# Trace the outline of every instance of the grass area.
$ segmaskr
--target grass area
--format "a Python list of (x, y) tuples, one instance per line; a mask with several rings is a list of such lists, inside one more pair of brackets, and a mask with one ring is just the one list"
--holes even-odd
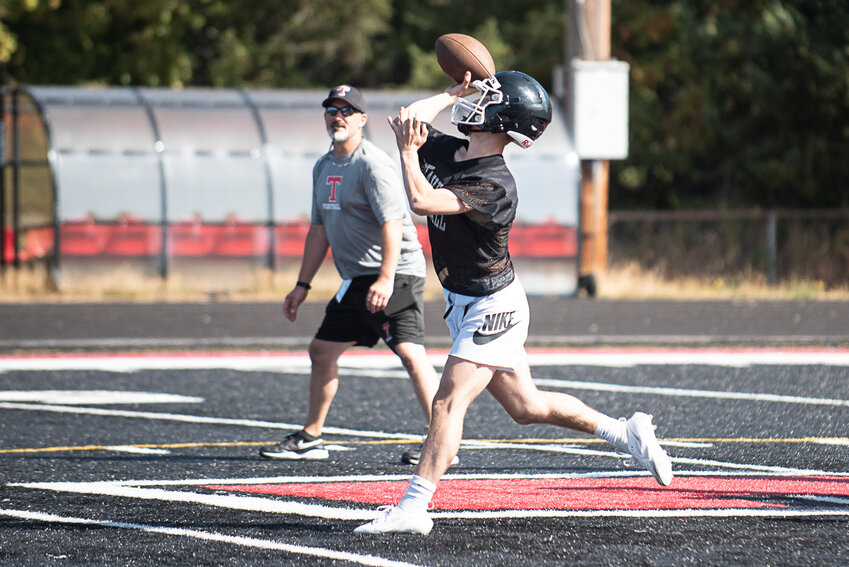
[(783, 281), (770, 286), (762, 274), (750, 274), (732, 277), (707, 279), (691, 277), (683, 277), (670, 280), (656, 273), (644, 270), (636, 262), (611, 267), (606, 275), (600, 278), (598, 298), (616, 299), (724, 300), (741, 299), (758, 300), (849, 300), (849, 285), (829, 288), (821, 281), (801, 280)]
[[(213, 278), (207, 274), (177, 274), (163, 282), (160, 278), (115, 266), (105, 270), (82, 269), (66, 279), (59, 292), (52, 283), (43, 264), (16, 269), (7, 268), (0, 278), (0, 303), (43, 302), (140, 301), (281, 301), (290, 290), (297, 276), (298, 265), (283, 266), (274, 273), (266, 269), (248, 270), (219, 270)], [(821, 281), (785, 281), (771, 287), (760, 274), (707, 280), (698, 278), (679, 278), (671, 280), (643, 269), (635, 263), (611, 266), (607, 273), (598, 277), (598, 299), (634, 300), (645, 299), (692, 300), (849, 300), (849, 285), (828, 289)], [(328, 301), (341, 282), (332, 265), (324, 265), (314, 280), (309, 301)], [(437, 279), (429, 272), (425, 292), (426, 300), (440, 299), (442, 295)]]

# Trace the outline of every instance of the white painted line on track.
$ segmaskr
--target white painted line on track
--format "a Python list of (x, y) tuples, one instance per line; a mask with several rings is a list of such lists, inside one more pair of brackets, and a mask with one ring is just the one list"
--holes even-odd
[(624, 393), (685, 397), (758, 401), (814, 405), (849, 406), (849, 400), (805, 397), (760, 393), (703, 390), (661, 387), (638, 386), (557, 379), (535, 378), (534, 381), (537, 385), (551, 387)]
[(378, 567), (416, 567), (415, 564), (391, 560), (371, 555), (366, 555), (323, 548), (294, 545), (275, 541), (196, 530), (103, 520), (64, 516), (29, 511), (5, 509), (0, 508), (0, 515), (25, 520), (53, 523), (88, 525), (134, 530), (173, 536), (178, 536), (261, 549), (279, 551), (294, 554), (329, 559), (335, 561), (346, 561), (363, 565)]
[[(403, 475), (353, 475), (329, 477), (285, 477), (124, 481), (15, 483), (7, 486), (55, 491), (198, 504), (244, 511), (308, 516), (334, 520), (361, 521), (373, 519), (381, 512), (375, 509), (361, 509), (284, 501), (256, 496), (206, 494), (151, 488), (139, 488), (143, 486), (180, 486), (344, 482), (397, 481), (409, 481), (409, 474)], [(849, 516), (849, 507), (841, 510), (836, 508), (804, 510), (770, 509), (720, 509), (650, 510), (536, 510), (450, 511), (433, 513), (434, 518), (486, 519), (495, 518), (615, 517), (792, 517)], [(501, 474), (446, 474), (443, 480), (537, 479), (630, 478), (649, 475), (645, 472), (613, 470), (589, 473)], [(849, 472), (812, 471), (775, 467), (757, 473), (758, 477), (794, 477), (800, 475), (843, 478), (849, 477)], [(702, 471), (676, 471), (677, 476), (739, 477), (742, 472)], [(849, 504), (849, 500), (838, 498), (800, 495), (806, 499), (821, 499), (823, 503), (842, 505)]]
[(171, 454), (171, 451), (163, 449), (159, 449), (146, 447), (141, 447), (129, 445), (123, 445), (119, 446), (107, 446), (103, 449), (116, 452), (123, 452), (136, 454), (153, 455), (167, 455)]
[(215, 507), (246, 511), (304, 516), (347, 521), (360, 521), (374, 519), (379, 513), (375, 510), (346, 508), (279, 500), (263, 497), (236, 495), (229, 494), (225, 495), (172, 491), (154, 488), (140, 488), (126, 485), (96, 482), (86, 483), (60, 482), (56, 483), (29, 483), (13, 485), (29, 488), (62, 492), (131, 498), (132, 499), (200, 504)]
[[(788, 366), (809, 365), (849, 366), (849, 349), (697, 349), (613, 350), (592, 350), (528, 351), (528, 359), (531, 366), (575, 366), (630, 367), (642, 365), (702, 365), (736, 367), (746, 367), (754, 365), (784, 365)], [(307, 372), (310, 366), (308, 355), (303, 352), (293, 353), (243, 353), (222, 355), (218, 353), (183, 353), (148, 355), (106, 354), (40, 355), (7, 356), (0, 359), (0, 371), (95, 370), (118, 372), (131, 372), (156, 369), (226, 369), (244, 371)], [(340, 366), (344, 368), (370, 370), (402, 369), (397, 356), (388, 353), (347, 354), (340, 357)], [(428, 357), (434, 366), (443, 367), (448, 353), (431, 352)]]
[(849, 446), (849, 439), (837, 438), (829, 438), (827, 439), (818, 439), (813, 441), (814, 443), (827, 445), (844, 446)]
[(0, 402), (34, 402), (46, 404), (79, 405), (145, 404), (203, 403), (204, 399), (199, 397), (153, 392), (99, 390), (0, 390)]
[[(235, 485), (250, 484), (286, 484), (391, 481), (409, 481), (411, 473), (402, 474), (372, 474), (317, 476), (293, 476), (165, 479), (135, 479), (83, 482), (73, 483), (63, 482), (10, 483), (6, 486), (53, 490), (58, 486), (66, 487), (94, 485), (101, 486), (130, 486), (134, 487), (157, 486)], [(528, 473), (448, 473), (443, 476), (442, 480), (503, 480), (560, 479), (632, 478), (643, 476), (642, 472), (631, 469), (613, 469), (588, 472)], [(738, 471), (675, 470), (676, 476), (729, 477), (738, 477), (742, 474)], [(805, 475), (841, 478), (849, 477), (849, 472), (835, 471), (820, 471), (802, 470)], [(799, 475), (798, 469), (779, 471), (765, 471), (756, 473), (758, 477), (790, 477)]]
[[(573, 447), (565, 445), (533, 445), (521, 443), (508, 443), (484, 441), (464, 440), (460, 446), (465, 449), (516, 449), (528, 451), (536, 451), (562, 453), (586, 456), (595, 456), (610, 457), (620, 459), (628, 459), (632, 456), (623, 453)], [(829, 473), (825, 471), (775, 466), (729, 462), (712, 460), (677, 457), (670, 457), (673, 463), (707, 466), (734, 469), (745, 471), (772, 472), (777, 472), (789, 474), (805, 474), (813, 475)], [(635, 475), (647, 475), (650, 473), (641, 469), (636, 469)]]
[(775, 509), (691, 509), (657, 510), (519, 510), (473, 512), (439, 512), (431, 513), (432, 519), (470, 519), (575, 518), (604, 517), (631, 518), (694, 518), (717, 517), (725, 518), (742, 517), (781, 518), (849, 516), (849, 508), (843, 509), (826, 508), (828, 509), (797, 510)]
[[(150, 412), (69, 406), (41, 404), (29, 404), (0, 402), (0, 409), (5, 409), (75, 414), (171, 421), (187, 423), (224, 425), (258, 428), (290, 430), (295, 431), (302, 430), (304, 425), (233, 418), (222, 418), (182, 414)], [(421, 439), (421, 434), (410, 434), (355, 430), (342, 428), (324, 427), (322, 431), (326, 434), (335, 434), (362, 437), (385, 439)]]

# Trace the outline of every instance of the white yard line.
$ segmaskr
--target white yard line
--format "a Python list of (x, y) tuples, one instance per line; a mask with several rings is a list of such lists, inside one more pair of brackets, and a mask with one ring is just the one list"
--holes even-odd
[(637, 394), (643, 394), (667, 396), (744, 400), (812, 405), (849, 406), (849, 400), (805, 397), (762, 393), (720, 391), (659, 387), (637, 386), (558, 379), (534, 378), (536, 385), (549, 387)]
[(170, 536), (178, 536), (261, 549), (279, 551), (299, 555), (324, 558), (336, 561), (346, 561), (363, 565), (378, 567), (415, 567), (415, 564), (391, 560), (371, 555), (366, 555), (324, 548), (295, 545), (269, 540), (239, 536), (232, 536), (220, 533), (171, 527), (158, 526), (65, 516), (29, 511), (5, 509), (0, 508), (0, 516), (51, 523), (90, 525), (155, 533)]
[[(745, 367), (755, 365), (810, 365), (849, 366), (849, 349), (668, 349), (632, 350), (587, 350), (529, 351), (528, 356), (531, 366), (575, 366), (630, 367), (642, 365), (702, 365), (736, 367)], [(306, 372), (311, 367), (306, 352), (272, 354), (261, 353), (227, 354), (203, 353), (152, 355), (102, 354), (38, 355), (7, 356), (0, 359), (0, 372), (44, 370), (98, 370), (116, 372), (130, 372), (153, 369), (228, 369), (242, 371)], [(340, 360), (340, 366), (345, 368), (371, 370), (402, 370), (399, 359), (391, 353), (345, 354)], [(447, 353), (431, 352), (429, 356), (431, 363), (438, 367), (444, 366)]]
[[(190, 503), (253, 512), (296, 515), (334, 520), (361, 521), (373, 519), (379, 512), (375, 509), (361, 509), (286, 501), (255, 496), (210, 494), (149, 488), (155, 486), (182, 486), (345, 482), (406, 481), (410, 475), (350, 475), (333, 477), (311, 477), (307, 476), (251, 478), (118, 481), (15, 483), (7, 486), (63, 492), (174, 502)], [(459, 518), (472, 519), (505, 518), (607, 517), (776, 517), (849, 516), (849, 507), (805, 510), (761, 509), (611, 510), (516, 510), (435, 512), (433, 518)], [(647, 475), (644, 471), (599, 471), (591, 473), (556, 474), (446, 474), (444, 480), (628, 478)], [(756, 468), (758, 476), (780, 477), (806, 475), (846, 478), (849, 473), (767, 467)], [(680, 476), (737, 477), (741, 472), (701, 471), (675, 471)], [(822, 497), (825, 504), (849, 504), (846, 499)]]
[[(57, 405), (0, 402), (0, 409), (34, 411), (127, 418), (171, 421), (187, 423), (225, 425), (255, 428), (276, 429), (297, 431), (303, 428), (303, 424), (294, 424), (234, 418), (223, 418), (183, 414), (151, 412)], [(420, 439), (422, 435), (371, 431), (366, 431), (329, 427), (325, 427), (322, 431), (326, 434), (334, 434), (360, 437), (407, 440), (412, 439)]]

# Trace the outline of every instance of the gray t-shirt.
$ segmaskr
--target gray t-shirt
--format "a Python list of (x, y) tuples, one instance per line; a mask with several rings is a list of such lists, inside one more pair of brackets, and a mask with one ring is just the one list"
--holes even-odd
[(403, 237), (400, 257), (396, 273), (426, 277), (426, 263), (409, 210), (399, 173), (388, 155), (368, 140), (364, 140), (354, 152), (341, 158), (333, 157), (332, 151), (319, 158), (313, 169), (313, 184), (312, 223), (324, 226), (337, 270), (343, 279), (379, 273), (381, 264), (381, 225), (390, 220), (403, 219)]

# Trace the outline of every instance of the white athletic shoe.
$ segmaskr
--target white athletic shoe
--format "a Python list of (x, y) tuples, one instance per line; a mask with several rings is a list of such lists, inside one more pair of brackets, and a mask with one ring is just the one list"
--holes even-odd
[(433, 527), (433, 521), (427, 512), (407, 512), (396, 506), (384, 506), (377, 509), (383, 513), (371, 522), (361, 525), (354, 530), (355, 533), (375, 534), (386, 533), (404, 533), (428, 535)]
[(654, 431), (656, 427), (652, 423), (652, 416), (641, 412), (636, 412), (626, 422), (628, 449), (629, 453), (645, 468), (653, 475), (657, 482), (663, 486), (668, 486), (673, 479), (672, 464), (670, 458), (657, 441)]

